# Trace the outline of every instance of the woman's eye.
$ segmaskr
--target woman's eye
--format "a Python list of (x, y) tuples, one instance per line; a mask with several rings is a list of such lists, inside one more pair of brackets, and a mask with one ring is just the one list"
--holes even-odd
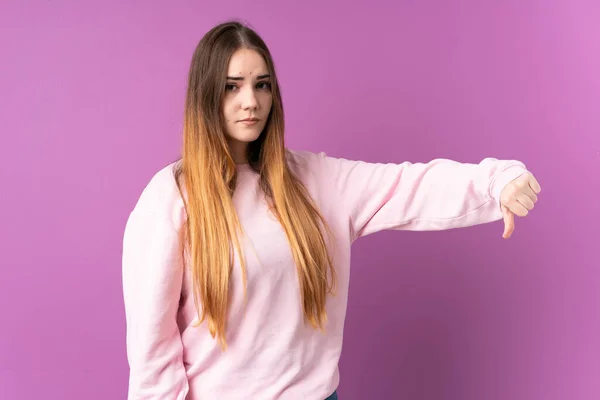
[(271, 88), (271, 84), (268, 82), (260, 82), (257, 84), (257, 88), (262, 89), (269, 89)]
[(238, 88), (237, 87), (237, 86), (232, 84), (226, 84), (226, 91), (232, 91)]

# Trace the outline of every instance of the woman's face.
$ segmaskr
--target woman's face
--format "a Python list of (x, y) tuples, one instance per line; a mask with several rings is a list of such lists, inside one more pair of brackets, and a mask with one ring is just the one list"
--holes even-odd
[(243, 48), (236, 51), (232, 56), (228, 65), (226, 89), (222, 104), (222, 110), (224, 117), (227, 138), (235, 158), (245, 157), (245, 151), (248, 143), (257, 140), (264, 128), (272, 106), (271, 81), (266, 64), (262, 56), (253, 50)]

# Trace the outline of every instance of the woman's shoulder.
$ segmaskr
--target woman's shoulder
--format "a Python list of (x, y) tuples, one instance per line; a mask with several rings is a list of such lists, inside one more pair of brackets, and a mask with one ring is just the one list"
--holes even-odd
[(343, 158), (329, 156), (324, 151), (316, 152), (304, 150), (295, 150), (287, 149), (287, 156), (288, 164), (294, 173), (303, 180), (319, 183), (323, 185), (331, 186), (334, 179), (344, 170), (352, 167), (351, 162)]
[(326, 154), (323, 152), (314, 152), (306, 150), (298, 150), (286, 148), (288, 165), (297, 175), (304, 176), (311, 176), (315, 174), (319, 175), (319, 173), (324, 167), (324, 162), (326, 158)]
[(134, 207), (133, 212), (138, 213), (149, 214), (166, 217), (172, 217), (179, 220), (183, 215), (184, 203), (177, 184), (176, 177), (176, 172), (181, 162), (177, 161), (167, 165), (156, 171), (145, 185)]

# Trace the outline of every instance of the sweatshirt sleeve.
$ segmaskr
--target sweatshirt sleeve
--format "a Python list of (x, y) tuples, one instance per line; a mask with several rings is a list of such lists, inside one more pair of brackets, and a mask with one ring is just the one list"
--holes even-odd
[(183, 347), (176, 319), (178, 310), (183, 277), (183, 266), (180, 236), (169, 219), (151, 211), (134, 211), (130, 215), (126, 225), (123, 242), (122, 272), (127, 332), (126, 336), (127, 356), (130, 369), (128, 400), (184, 400), (188, 391), (188, 381), (182, 358)]
[(527, 171), (523, 163), (513, 160), (499, 160), (492, 158), (485, 158), (479, 164), (464, 163), (443, 159), (437, 159), (427, 163), (414, 163), (406, 162), (399, 164), (370, 163), (329, 157), (321, 152), (323, 172), (331, 178), (331, 184), (342, 209), (347, 213), (353, 240), (378, 231), (390, 229), (423, 231), (430, 230), (443, 230), (470, 226), (500, 220), (502, 216), (499, 197), (501, 190), (511, 181)]

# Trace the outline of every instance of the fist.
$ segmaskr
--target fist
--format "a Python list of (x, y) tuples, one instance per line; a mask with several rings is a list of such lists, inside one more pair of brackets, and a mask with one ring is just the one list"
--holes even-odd
[(510, 238), (514, 230), (514, 216), (525, 217), (533, 208), (538, 199), (538, 195), (541, 190), (540, 185), (531, 173), (527, 172), (507, 184), (502, 190), (500, 196), (500, 203), (503, 215), (504, 223), (504, 229), (503, 238), (506, 239)]

